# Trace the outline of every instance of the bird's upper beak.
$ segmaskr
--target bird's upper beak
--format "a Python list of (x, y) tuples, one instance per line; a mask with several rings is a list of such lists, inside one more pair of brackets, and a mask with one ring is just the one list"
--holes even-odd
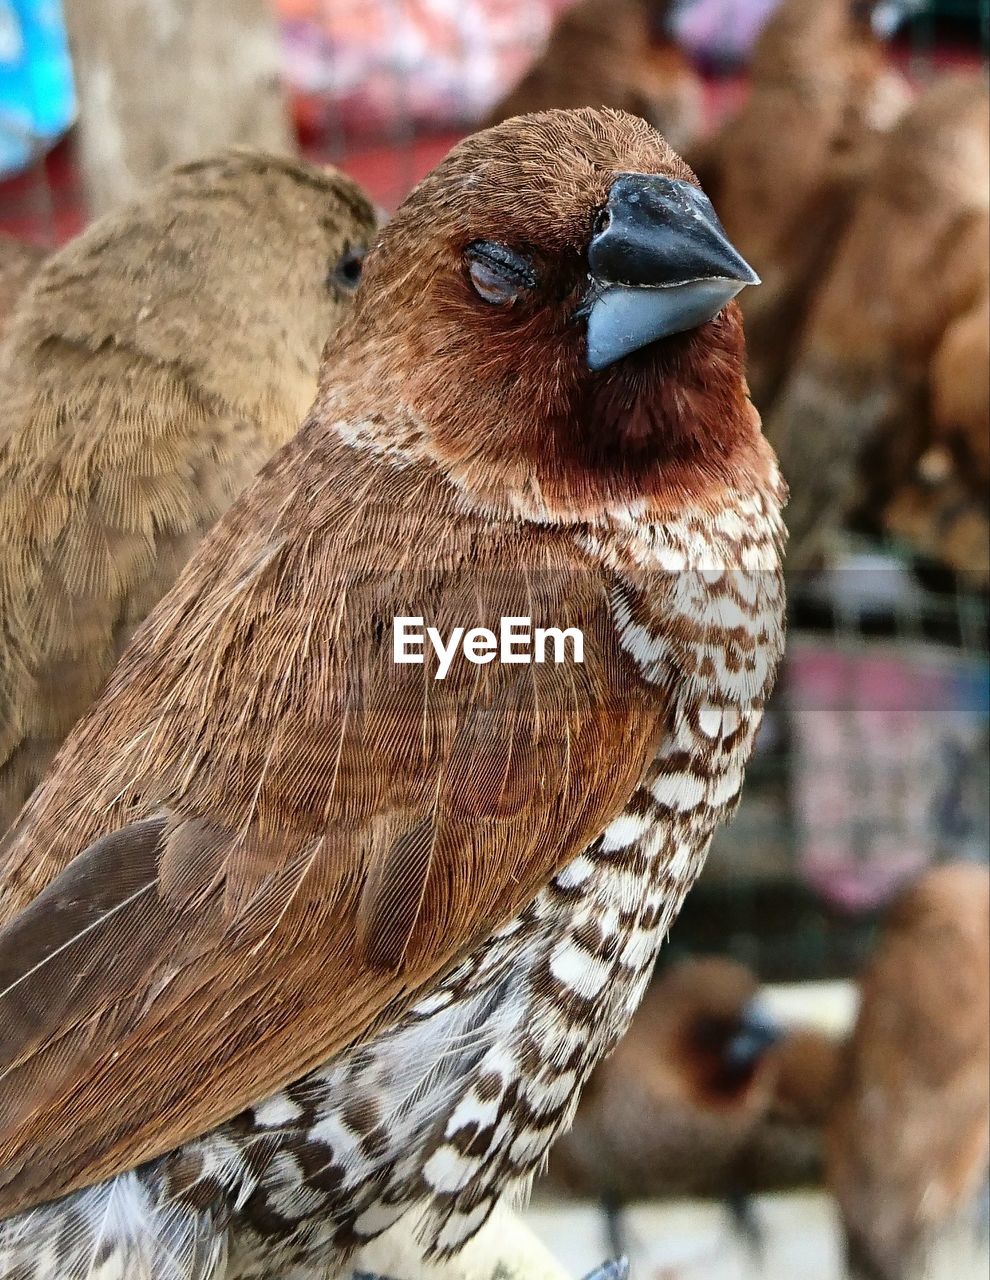
[(630, 173), (619, 175), (613, 183), (601, 216), (602, 225), (590, 241), (587, 258), (591, 283), (581, 310), (587, 317), (587, 363), (596, 371), (663, 337), (697, 327), (714, 317), (745, 285), (760, 284), (759, 278), (729, 241), (708, 198), (694, 184), (661, 176)]
[(784, 1033), (780, 1025), (772, 1016), (757, 996), (747, 1004), (742, 1011), (736, 1032), (726, 1048), (725, 1059), (734, 1070), (745, 1070), (755, 1065), (771, 1047), (780, 1041)]

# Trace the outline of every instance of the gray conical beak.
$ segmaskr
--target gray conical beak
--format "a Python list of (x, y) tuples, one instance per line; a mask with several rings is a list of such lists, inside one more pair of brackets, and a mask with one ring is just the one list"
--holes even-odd
[(757, 1064), (767, 1052), (783, 1038), (784, 1032), (781, 1026), (764, 1006), (758, 995), (746, 1005), (742, 1011), (736, 1033), (726, 1047), (725, 1058), (727, 1065), (737, 1070), (749, 1068)]
[(588, 250), (590, 285), (582, 310), (587, 316), (587, 363), (595, 371), (661, 338), (694, 328), (713, 318), (744, 286), (760, 283), (758, 276), (731, 244), (708, 198), (692, 183), (653, 175), (623, 174), (615, 179)]

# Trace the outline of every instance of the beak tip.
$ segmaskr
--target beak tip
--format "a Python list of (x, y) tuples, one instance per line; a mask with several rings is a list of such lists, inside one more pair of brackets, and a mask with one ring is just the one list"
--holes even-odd
[(742, 287), (758, 286), (762, 283), (762, 279), (746, 259), (733, 247), (729, 246), (735, 257), (735, 265), (737, 270), (733, 272), (733, 279)]

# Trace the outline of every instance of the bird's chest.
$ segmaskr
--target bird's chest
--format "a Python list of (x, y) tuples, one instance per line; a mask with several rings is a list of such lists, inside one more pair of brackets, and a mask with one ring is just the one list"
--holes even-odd
[[(652, 627), (649, 594), (618, 577), (612, 607), (622, 644), (645, 680), (669, 685), (669, 712), (657, 753), (624, 810), (588, 848), (559, 872), (518, 916), (478, 946), (414, 1004), (368, 1042), (348, 1050), (203, 1141), (206, 1161), (237, 1166), (232, 1240), (235, 1277), (268, 1276), (272, 1257), (314, 1276), (334, 1257), (378, 1234), (415, 1205), (425, 1214), (422, 1239), (437, 1255), (456, 1249), (476, 1231), (500, 1194), (528, 1183), (553, 1140), (569, 1123), (581, 1089), (596, 1064), (625, 1030), (649, 980), (660, 944), (702, 865), (712, 833), (736, 802), (780, 643), (782, 594), (776, 574), (765, 574), (754, 553), (752, 573), (679, 572), (666, 584), (665, 629)], [(648, 544), (631, 549), (640, 563), (657, 550)]]
[[(520, 915), (474, 950), (394, 1025), (243, 1116), (227, 1133), (243, 1150), (265, 1158), (252, 1161), (259, 1175), (234, 1227), (235, 1253), (244, 1252), (243, 1276), (266, 1275), (248, 1262), (279, 1254), (313, 1266), (374, 1236), (415, 1205), (430, 1205), (429, 1243), (440, 1252), (458, 1247), (480, 1225), (494, 1200), (514, 1185), (526, 1185), (555, 1137), (568, 1125), (581, 1088), (596, 1064), (623, 1033), (641, 998), (663, 939), (702, 863), (712, 831), (737, 792), (756, 718), (723, 717), (718, 733), (701, 706), (685, 706), (683, 715), (625, 810), (588, 849), (555, 876)], [(701, 719), (711, 731), (703, 741), (691, 727)]]
[(268, 1259), (278, 1256), (301, 1268), (299, 1276), (379, 1233), (411, 1207), (429, 1205), (426, 1242), (439, 1253), (456, 1248), (477, 1229), (495, 1200), (514, 1186), (526, 1185), (557, 1135), (568, 1126), (581, 1089), (596, 1064), (624, 1032), (649, 980), (660, 944), (702, 864), (714, 826), (736, 792), (755, 723), (726, 732), (731, 742), (691, 744), (688, 725), (702, 713), (698, 707), (664, 747), (625, 810), (588, 849), (555, 876), (520, 915), (482, 944), (393, 1025), (369, 1043), (349, 1051), (239, 1119), (227, 1132), (258, 1172), (243, 1208), (236, 1215), (233, 1237), (239, 1277), (267, 1276)]

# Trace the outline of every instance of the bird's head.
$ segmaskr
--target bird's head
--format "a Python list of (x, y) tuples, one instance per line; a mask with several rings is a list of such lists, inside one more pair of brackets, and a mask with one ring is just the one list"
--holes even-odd
[(754, 976), (744, 966), (722, 957), (704, 957), (683, 963), (669, 972), (664, 989), (670, 1006), (677, 1011), (677, 1052), (685, 1080), (689, 1082), (696, 1098), (708, 1106), (734, 1107), (746, 1104), (768, 1084), (766, 1066), (769, 1052), (782, 1037), (782, 1029), (768, 1011)]
[[(167, 178), (169, 206), (179, 210), (155, 255), (170, 264), (170, 287), (176, 306), (188, 317), (190, 290), (195, 291), (203, 342), (190, 343), (187, 322), (179, 330), (183, 353), (196, 346), (195, 358), (203, 361), (203, 379), (232, 403), (286, 404), (294, 430), (313, 400), (324, 342), (350, 308), (360, 279), (364, 256), (378, 226), (375, 209), (358, 184), (341, 172), (240, 145), (179, 167)], [(159, 286), (154, 293), (156, 310), (173, 300)]]
[(689, 168), (646, 122), (620, 111), (581, 109), (517, 117), (463, 140), (407, 198), (369, 256), (352, 326), (340, 353), (351, 351), (379, 396), (387, 394), (388, 370), (399, 370), (402, 406), (427, 438), (429, 451), (471, 499), (539, 518), (580, 521), (625, 508), (645, 514), (666, 499), (705, 501), (715, 488), (751, 487), (768, 458), (745, 387), (743, 335), (734, 296), (758, 277), (733, 247)]
[(323, 343), (351, 304), (359, 280), (362, 256), (376, 229), (375, 211), (357, 184), (343, 174), (251, 148), (233, 147), (169, 170), (147, 188), (100, 219), (48, 261), (40, 272), (16, 340), (28, 350), (54, 333), (92, 353), (122, 348), (145, 357), (154, 367), (180, 369), (185, 380), (270, 429), (275, 417), (287, 433), (295, 429), (314, 397)]

